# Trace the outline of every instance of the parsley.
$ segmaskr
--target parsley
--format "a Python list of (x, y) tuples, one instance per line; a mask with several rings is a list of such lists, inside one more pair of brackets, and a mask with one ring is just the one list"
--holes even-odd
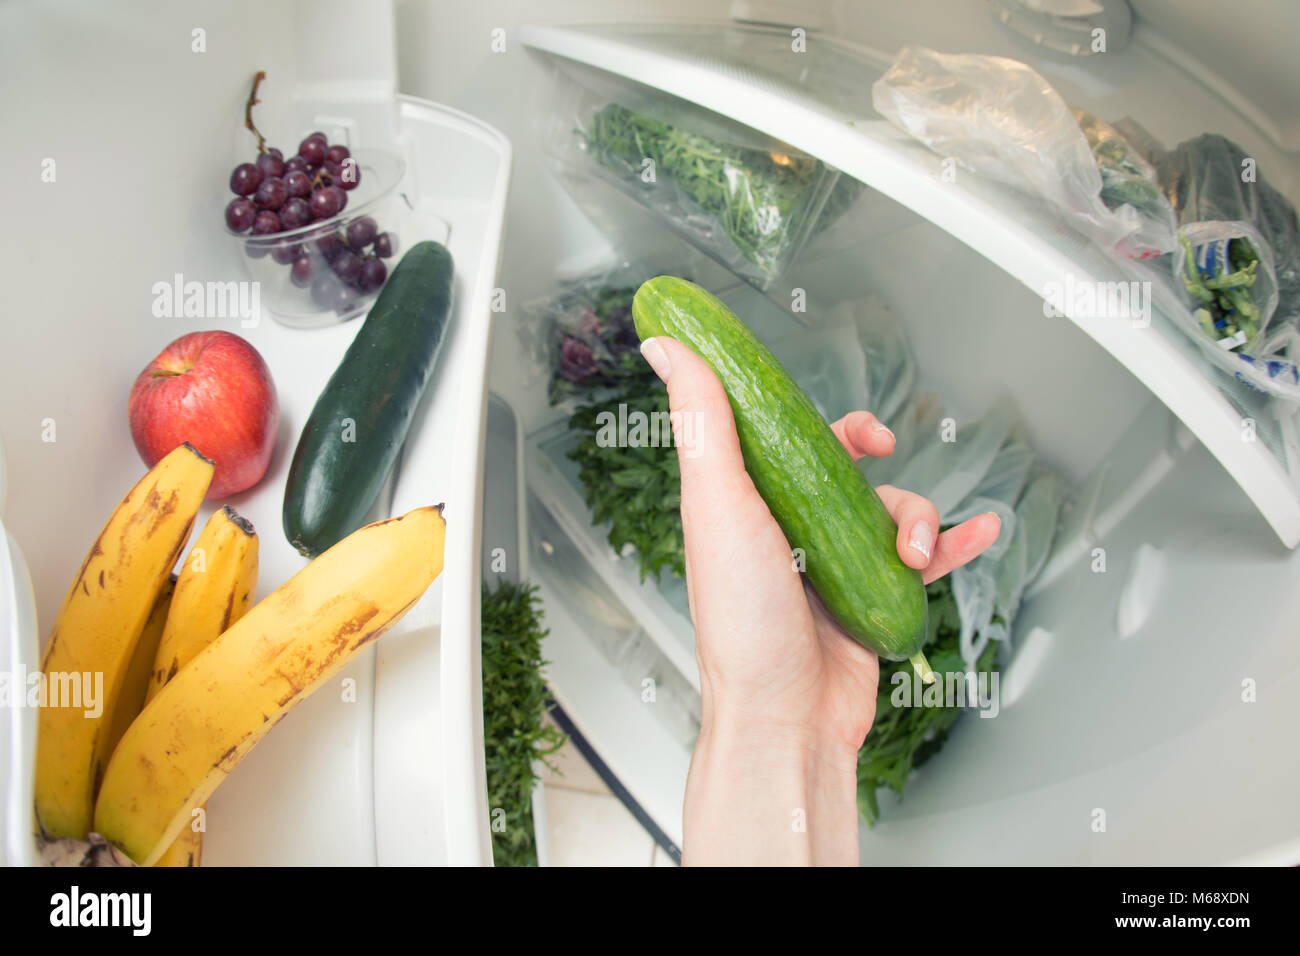
[[(547, 758), (565, 744), (566, 738), (557, 728), (542, 723), (548, 693), (542, 676), (541, 641), (546, 636), (536, 587), (502, 581), (493, 592), (485, 584), (482, 593), (482, 668), (485, 757), (494, 860), (496, 866), (537, 866), (531, 796), (537, 781), (532, 761), (539, 759), (550, 766)], [(505, 811), (504, 829), (497, 828), (498, 810)]]
[[(891, 697), (897, 687), (892, 681), (894, 673), (903, 672), (912, 680), (912, 667), (908, 661), (894, 662), (881, 661), (875, 719), (859, 753), (858, 774), (858, 804), (860, 815), (872, 827), (880, 815), (875, 791), (885, 786), (901, 794), (909, 774), (941, 749), (951, 728), (964, 711), (961, 707), (894, 706)], [(927, 586), (929, 629), (924, 649), (938, 682), (944, 681), (946, 673), (966, 673), (959, 646), (961, 623), (949, 580), (945, 577)], [(977, 662), (977, 672), (985, 674), (991, 672), (998, 647), (997, 642), (990, 641)]]
[(584, 497), (596, 526), (610, 521), (609, 544), (620, 555), (629, 545), (636, 549), (642, 579), (658, 576), (665, 567), (680, 577), (685, 577), (684, 545), (680, 517), (680, 473), (676, 449), (671, 445), (608, 446), (602, 443), (600, 423), (602, 412), (614, 416), (614, 420), (642, 412), (650, 422), (665, 420), (669, 409), (668, 395), (655, 375), (638, 356), (639, 367), (626, 371), (622, 387), (610, 397), (578, 408), (568, 421), (579, 442), (566, 454), (579, 464)]
[(718, 141), (632, 111), (612, 102), (593, 116), (585, 135), (589, 154), (603, 166), (642, 189), (643, 161), (648, 158), (654, 162), (655, 174), (676, 184), (694, 206), (715, 221), (738, 251), (768, 279), (776, 279), (801, 238), (809, 216), (816, 214), (820, 191), (817, 187), (826, 167), (816, 159), (798, 154), (751, 148)]

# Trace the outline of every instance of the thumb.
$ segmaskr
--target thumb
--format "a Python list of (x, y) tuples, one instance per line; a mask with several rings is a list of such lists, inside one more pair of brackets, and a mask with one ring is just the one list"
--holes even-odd
[(754, 493), (753, 485), (746, 471), (730, 403), (722, 385), (712, 368), (689, 347), (667, 336), (656, 336), (642, 341), (641, 352), (654, 371), (667, 384), (671, 423), (681, 471), (683, 511), (699, 512), (704, 508), (719, 516), (734, 512), (735, 503)]

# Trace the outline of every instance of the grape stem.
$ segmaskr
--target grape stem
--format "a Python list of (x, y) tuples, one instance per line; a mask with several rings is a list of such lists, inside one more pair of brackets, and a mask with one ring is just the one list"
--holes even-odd
[(255, 125), (252, 118), (252, 112), (253, 106), (261, 102), (257, 97), (258, 90), (261, 82), (265, 79), (266, 75), (265, 71), (258, 71), (254, 77), (250, 93), (245, 105), (245, 127), (254, 134), (257, 140), (259, 154), (266, 153), (265, 139)]

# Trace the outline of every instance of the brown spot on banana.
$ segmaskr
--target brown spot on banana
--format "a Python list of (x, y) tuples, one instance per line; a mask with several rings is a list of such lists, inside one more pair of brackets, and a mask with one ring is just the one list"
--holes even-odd
[(97, 536), (78, 573), (78, 580), (84, 581), (89, 565), (94, 558), (104, 554), (102, 543), (103, 534), (106, 529), (102, 529), (98, 536)]
[(231, 747), (219, 757), (214, 767), (228, 773), (238, 761), (238, 756), (239, 744), (231, 746)]
[(219, 633), (223, 633), (229, 628), (232, 616), (235, 599), (235, 593), (233, 590), (229, 595), (223, 616), (222, 623)]

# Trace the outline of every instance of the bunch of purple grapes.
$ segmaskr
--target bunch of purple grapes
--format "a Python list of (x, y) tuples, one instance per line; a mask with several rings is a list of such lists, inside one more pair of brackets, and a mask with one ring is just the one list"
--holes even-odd
[[(254, 163), (242, 163), (231, 172), (230, 187), (236, 196), (225, 209), (226, 224), (231, 231), (261, 237), (301, 228), (334, 217), (346, 208), (348, 193), (360, 183), (360, 168), (345, 145), (329, 144), (324, 132), (314, 132), (302, 141), (297, 155), (285, 160), (280, 149), (270, 148), (261, 152)], [(363, 297), (379, 289), (388, 277), (384, 260), (395, 252), (395, 238), (388, 232), (381, 232), (371, 217), (361, 217), (339, 227), (326, 227), (281, 243), (247, 243), (245, 252), (255, 259), (269, 254), (277, 262), (289, 266), (292, 283), (311, 290), (312, 299), (320, 306), (343, 314), (355, 310)]]

